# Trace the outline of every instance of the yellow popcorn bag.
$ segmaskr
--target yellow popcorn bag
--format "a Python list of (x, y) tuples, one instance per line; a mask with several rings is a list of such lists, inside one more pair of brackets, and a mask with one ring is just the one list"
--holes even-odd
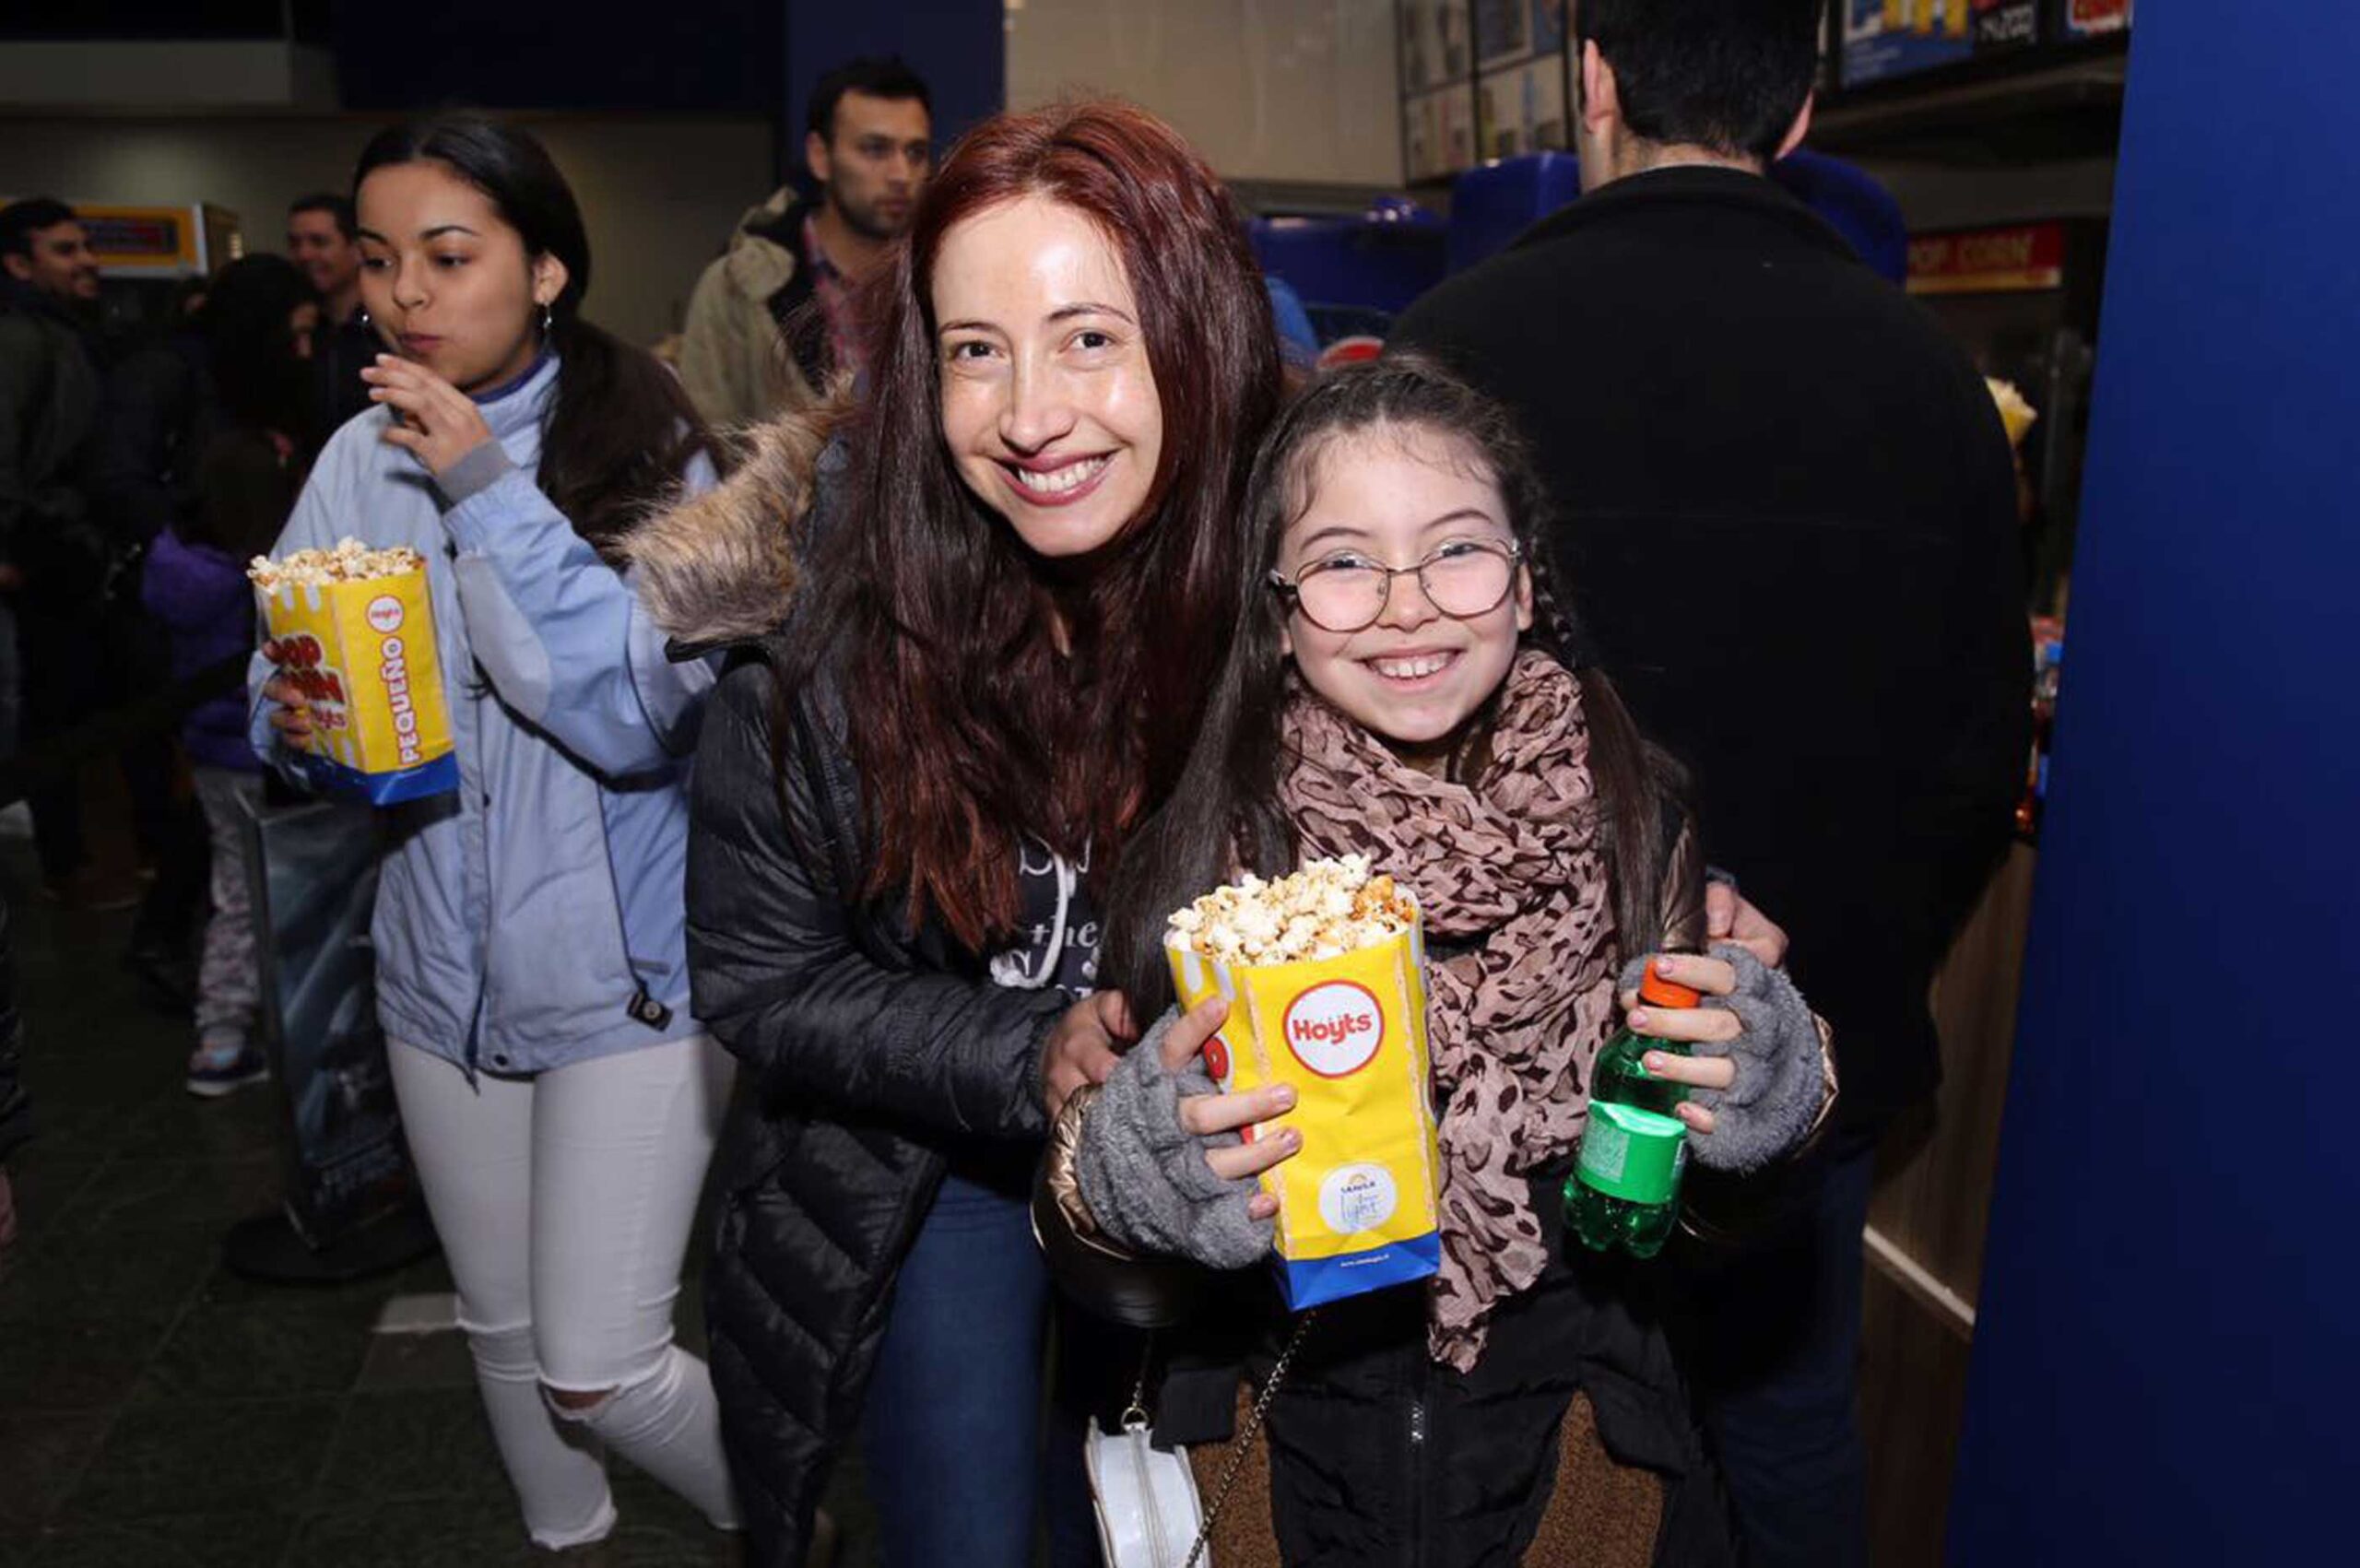
[(302, 691), (314, 726), (305, 754), (295, 762), (295, 771), (316, 789), (386, 805), (454, 790), (458, 783), (423, 557), (407, 548), (372, 550), (348, 537), (333, 550), (302, 550), (279, 562), (257, 557), (249, 569), (267, 635), (281, 646), (284, 672)]
[[(1223, 1091), (1249, 1091), (1278, 1080), (1297, 1088), (1297, 1107), (1285, 1120), (1304, 1138), (1301, 1151), (1259, 1179), (1279, 1199), (1274, 1261), (1286, 1299), (1295, 1310), (1431, 1276), (1439, 1269), (1438, 1152), (1431, 1098), (1422, 925), (1413, 897), (1384, 877), (1370, 878), (1364, 856), (1312, 862), (1292, 876), (1267, 882), (1250, 876), (1174, 914), (1166, 949), (1184, 1008), (1219, 993), (1231, 1002), (1229, 1018), (1204, 1053), (1210, 1072)], [(1267, 1129), (1246, 1128), (1249, 1142)]]

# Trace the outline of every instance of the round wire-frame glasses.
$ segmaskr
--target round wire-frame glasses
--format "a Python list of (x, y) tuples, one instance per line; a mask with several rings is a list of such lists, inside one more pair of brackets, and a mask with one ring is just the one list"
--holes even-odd
[(1273, 569), (1267, 581), (1315, 626), (1338, 634), (1356, 632), (1375, 624), (1385, 613), (1396, 577), (1412, 575), (1436, 611), (1454, 619), (1473, 619), (1496, 609), (1510, 595), (1522, 552), (1520, 544), (1457, 539), (1442, 546), (1412, 566), (1398, 568), (1350, 558), (1313, 563), (1291, 578)]

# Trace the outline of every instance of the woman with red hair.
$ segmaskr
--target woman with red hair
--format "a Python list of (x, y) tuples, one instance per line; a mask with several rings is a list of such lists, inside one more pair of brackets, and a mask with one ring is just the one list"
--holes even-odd
[(1096, 990), (1097, 901), (1131, 831), (1170, 794), (1248, 586), (1238, 521), (1245, 471), (1280, 396), (1280, 363), (1265, 289), (1221, 183), (1170, 127), (1127, 105), (1092, 103), (996, 118), (962, 139), (926, 190), (907, 240), (875, 290), (866, 397), (808, 484), (821, 434), (806, 424), (772, 426), (732, 483), (640, 534), (631, 549), (657, 617), (689, 643), (742, 650), (711, 701), (695, 772), (688, 900), (695, 1013), (736, 1055), (751, 1091), (719, 1154), (723, 1208), (706, 1289), (715, 1379), (758, 1564), (800, 1563), (827, 1465), (858, 1421), (892, 1568), (1018, 1568), (1029, 1562), (1042, 1448), (1037, 1414), (1049, 1282), (1029, 1230), (1026, 1194), (1045, 1128), (1068, 1092), (1103, 1078), (1135, 1029), (1118, 996)]

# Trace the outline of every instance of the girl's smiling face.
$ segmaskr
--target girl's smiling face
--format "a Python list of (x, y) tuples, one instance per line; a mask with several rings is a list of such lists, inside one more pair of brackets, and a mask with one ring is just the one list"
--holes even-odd
[[(1439, 774), (1469, 720), (1504, 683), (1533, 616), (1530, 574), (1511, 560), (1510, 580), (1497, 603), (1479, 613), (1453, 616), (1437, 607), (1411, 569), (1428, 561), (1430, 577), (1462, 570), (1478, 576), (1516, 548), (1506, 506), (1488, 466), (1469, 444), (1442, 430), (1379, 425), (1328, 437), (1300, 461), (1301, 508), (1281, 539), (1277, 570), (1299, 589), (1285, 623), (1283, 645), (1312, 690), (1388, 745), (1410, 765)], [(1396, 569), (1375, 620), (1358, 631), (1337, 632), (1316, 624), (1301, 609), (1300, 587), (1306, 574), (1371, 567)], [(1327, 615), (1336, 624), (1356, 618)]]

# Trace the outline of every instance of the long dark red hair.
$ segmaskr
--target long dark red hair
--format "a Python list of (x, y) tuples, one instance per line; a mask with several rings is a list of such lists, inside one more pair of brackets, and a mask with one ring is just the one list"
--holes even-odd
[[(849, 460), (841, 503), (813, 574), (825, 598), (805, 619), (789, 678), (826, 665), (843, 684), (849, 746), (863, 781), (876, 868), (867, 896), (903, 895), (913, 920), (929, 913), (975, 951), (1016, 927), (1016, 846), (1021, 833), (1107, 874), (1129, 829), (1164, 798), (1183, 766), (1244, 597), (1241, 501), (1255, 446), (1278, 407), (1281, 371), (1266, 290), (1224, 186), (1171, 127), (1127, 103), (1092, 101), (997, 117), (962, 137), (924, 192), (909, 235), (869, 297), (871, 383), (847, 428)], [(1027, 195), (1076, 208), (1111, 238), (1133, 290), (1162, 414), (1162, 455), (1141, 513), (1081, 571), (1041, 560), (958, 477), (942, 428), (930, 281), (945, 234), (961, 220)]]

